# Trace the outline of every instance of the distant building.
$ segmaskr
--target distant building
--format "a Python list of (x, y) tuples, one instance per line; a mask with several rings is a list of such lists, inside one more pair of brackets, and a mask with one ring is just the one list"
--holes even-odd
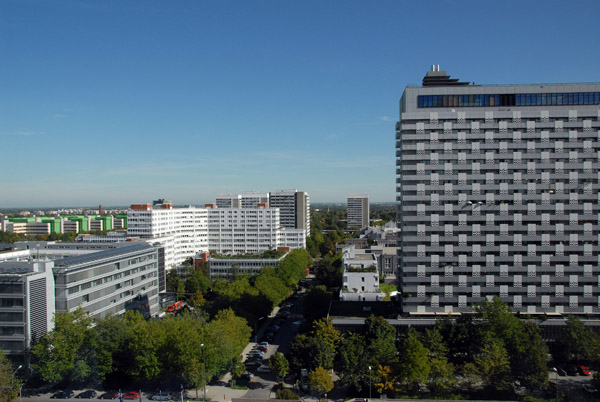
[(216, 206), (219, 208), (237, 208), (241, 206), (241, 195), (225, 194), (220, 194), (222, 195), (217, 195), (216, 202)]
[(253, 207), (219, 208), (212, 204), (201, 207), (174, 208), (170, 203), (156, 204), (133, 204), (128, 213), (128, 235), (161, 243), (165, 249), (167, 268), (172, 268), (198, 253), (215, 251), (221, 254), (259, 253), (269, 250), (284, 247), (291, 249), (306, 247), (306, 229), (290, 229), (282, 227), (279, 218), (280, 208), (270, 208), (268, 204), (260, 203)]
[(175, 209), (170, 201), (162, 200), (156, 200), (153, 205), (147, 204), (133, 204), (128, 211), (128, 225), (127, 232), (128, 236), (137, 237), (141, 239), (159, 241), (165, 246), (166, 264), (169, 269), (193, 256), (200, 251), (208, 251), (208, 213), (206, 208), (190, 206)]
[(369, 226), (370, 217), (369, 202), (369, 195), (353, 194), (349, 194), (347, 198), (347, 228), (361, 228)]
[(285, 257), (288, 253), (284, 253), (281, 257), (277, 258), (246, 257), (242, 258), (236, 257), (216, 257), (210, 256), (208, 260), (208, 266), (211, 280), (221, 277), (230, 277), (233, 273), (255, 275), (259, 274), (262, 268), (267, 267), (273, 267)]
[(241, 198), (240, 205), (241, 208), (253, 208), (257, 207), (261, 205), (269, 204), (269, 193), (262, 193), (255, 191), (250, 191), (241, 194)]
[(295, 190), (279, 190), (269, 193), (269, 199), (270, 207), (275, 208), (279, 208), (280, 212), (280, 222), (283, 227), (291, 229), (304, 229), (308, 234), (310, 231), (310, 196), (305, 192), (299, 191)]

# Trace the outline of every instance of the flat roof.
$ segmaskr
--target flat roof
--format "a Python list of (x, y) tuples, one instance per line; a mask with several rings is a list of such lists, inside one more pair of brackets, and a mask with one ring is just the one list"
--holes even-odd
[(131, 244), (125, 247), (121, 247), (104, 250), (83, 255), (69, 257), (55, 261), (55, 267), (68, 267), (88, 263), (122, 255), (135, 252), (154, 249), (152, 246), (144, 242), (140, 242)]

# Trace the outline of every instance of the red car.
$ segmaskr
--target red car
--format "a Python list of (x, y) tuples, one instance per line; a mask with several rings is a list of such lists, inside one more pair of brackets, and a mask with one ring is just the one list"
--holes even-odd
[(135, 391), (132, 391), (125, 393), (122, 395), (123, 399), (132, 399), (132, 400), (141, 398), (140, 397), (140, 393)]
[(578, 367), (578, 371), (580, 375), (586, 376), (590, 376), (591, 374), (588, 367), (581, 365), (579, 366)]

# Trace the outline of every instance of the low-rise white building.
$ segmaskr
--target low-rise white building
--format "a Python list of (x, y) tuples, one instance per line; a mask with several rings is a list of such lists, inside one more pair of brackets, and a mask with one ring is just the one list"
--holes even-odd
[(343, 284), (340, 296), (340, 301), (383, 301), (385, 294), (379, 288), (379, 275), (377, 267), (377, 258), (375, 254), (362, 252), (362, 250), (356, 250), (354, 246), (350, 246), (342, 249), (343, 279)]
[(215, 279), (219, 277), (227, 277), (235, 273), (251, 275), (255, 275), (259, 274), (261, 269), (265, 267), (273, 267), (284, 258), (286, 257), (287, 253), (284, 253), (280, 258), (265, 258), (248, 256), (243, 258), (233, 257), (218, 257), (210, 256), (208, 260), (209, 275), (211, 279)]

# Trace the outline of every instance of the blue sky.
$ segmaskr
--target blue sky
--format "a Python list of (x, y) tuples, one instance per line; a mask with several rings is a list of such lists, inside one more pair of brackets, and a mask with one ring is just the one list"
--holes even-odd
[(312, 202), (344, 201), (347, 193), (367, 193), (373, 202), (395, 200), (394, 124), (398, 119), (398, 102), (405, 85), (417, 85), (433, 63), (456, 78), (481, 84), (599, 81), (599, 1), (458, 1), (341, 1), (318, 0), (160, 1), (0, 0), (0, 207), (124, 205), (165, 197), (177, 204), (201, 204), (214, 201), (216, 194), (296, 188), (310, 193)]

